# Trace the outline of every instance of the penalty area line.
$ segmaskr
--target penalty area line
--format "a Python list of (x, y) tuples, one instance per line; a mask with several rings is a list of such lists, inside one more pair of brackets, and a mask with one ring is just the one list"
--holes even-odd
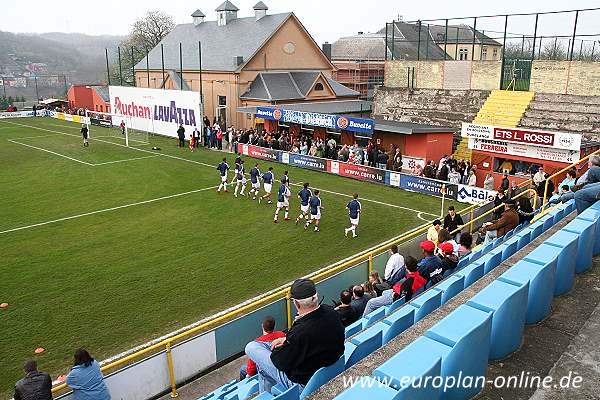
[(47, 225), (60, 222), (79, 218), (113, 211), (136, 206), (148, 204), (160, 201), (184, 196), (215, 189), (219, 186), (210, 187), (199, 189), (156, 198), (122, 205), (113, 207), (79, 214), (60, 218), (25, 226), (23, 226), (6, 230), (0, 231), (0, 235), (9, 233), (33, 228)]

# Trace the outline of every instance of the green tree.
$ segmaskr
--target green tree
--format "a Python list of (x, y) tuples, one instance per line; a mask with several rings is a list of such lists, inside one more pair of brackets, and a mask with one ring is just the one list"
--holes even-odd
[[(175, 24), (172, 16), (157, 10), (147, 12), (144, 16), (133, 23), (128, 38), (121, 43), (119, 47), (121, 54), (121, 71), (123, 78), (123, 85), (135, 85), (132, 69), (134, 65), (143, 60), (147, 52), (156, 47), (165, 36), (174, 28)], [(110, 59), (113, 60), (110, 70), (111, 84), (120, 84), (118, 50), (114, 49), (109, 55)]]

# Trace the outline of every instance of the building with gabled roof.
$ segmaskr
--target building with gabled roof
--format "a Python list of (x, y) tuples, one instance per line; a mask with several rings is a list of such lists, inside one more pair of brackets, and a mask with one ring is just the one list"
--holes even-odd
[[(237, 108), (255, 105), (271, 105), (286, 102), (318, 101), (357, 98), (358, 94), (331, 80), (335, 67), (293, 13), (268, 14), (268, 7), (260, 0), (253, 8), (254, 16), (238, 17), (238, 8), (228, 0), (216, 7), (217, 20), (206, 22), (204, 13), (198, 9), (193, 13), (191, 23), (177, 25), (148, 55), (135, 66), (136, 86), (143, 87), (202, 91), (205, 115), (213, 122), (216, 118), (226, 125), (233, 125), (240, 128), (253, 126), (253, 120), (246, 115), (236, 112)], [(201, 42), (201, 56), (198, 52)]]

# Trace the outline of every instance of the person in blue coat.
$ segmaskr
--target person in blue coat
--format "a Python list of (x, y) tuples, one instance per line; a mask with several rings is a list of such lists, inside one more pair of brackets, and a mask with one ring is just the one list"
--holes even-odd
[(75, 352), (74, 359), (74, 365), (66, 379), (66, 383), (73, 391), (74, 396), (76, 400), (112, 400), (109, 391), (104, 381), (104, 378), (100, 370), (98, 362), (92, 358), (90, 354), (84, 349), (79, 349)]

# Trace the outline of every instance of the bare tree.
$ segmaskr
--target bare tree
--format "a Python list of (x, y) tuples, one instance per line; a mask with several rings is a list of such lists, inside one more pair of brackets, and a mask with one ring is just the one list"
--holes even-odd
[(540, 57), (541, 59), (550, 60), (562, 60), (566, 59), (567, 55), (566, 48), (562, 43), (557, 40), (553, 40), (550, 42), (548, 42), (543, 45)]
[[(120, 44), (121, 56), (121, 71), (123, 78), (123, 84), (130, 85), (135, 85), (132, 69), (134, 65), (144, 59), (146, 53), (158, 45), (161, 41), (175, 26), (173, 17), (158, 10), (148, 11), (144, 16), (133, 23), (130, 33), (127, 39)], [(111, 70), (111, 83), (120, 83), (118, 55), (117, 51), (111, 52), (111, 57), (114, 61)]]

